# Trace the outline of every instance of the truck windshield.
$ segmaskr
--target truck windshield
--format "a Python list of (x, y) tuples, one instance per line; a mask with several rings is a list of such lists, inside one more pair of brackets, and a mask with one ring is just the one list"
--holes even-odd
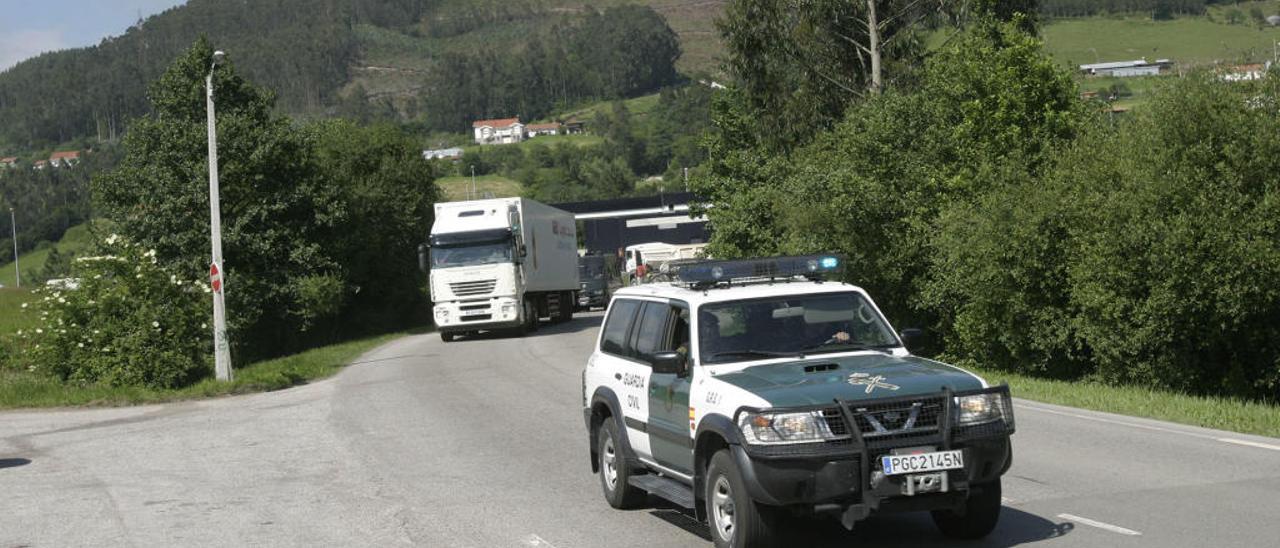
[(580, 262), (578, 266), (579, 278), (581, 281), (596, 280), (603, 280), (605, 275), (603, 261), (597, 262)]
[(462, 266), (470, 266), (512, 262), (512, 245), (508, 242), (493, 242), (491, 243), (480, 243), (463, 245), (437, 246), (431, 248), (430, 252), (433, 267), (438, 268)]
[(837, 293), (831, 294), (782, 296), (751, 300), (710, 304), (700, 307), (698, 315), (698, 338), (700, 362), (706, 364), (743, 361), (870, 349), (885, 349), (899, 346), (899, 341), (888, 325), (870, 303), (859, 293)]

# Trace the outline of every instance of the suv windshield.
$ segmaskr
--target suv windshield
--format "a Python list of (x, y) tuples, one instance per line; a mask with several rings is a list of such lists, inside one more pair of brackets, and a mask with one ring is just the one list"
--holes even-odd
[(431, 248), (430, 253), (433, 267), (439, 268), (444, 267), (469, 266), (510, 262), (512, 261), (512, 245), (508, 242), (496, 242), (453, 246), (435, 246)]
[(721, 363), (867, 349), (881, 349), (899, 346), (898, 339), (884, 320), (861, 294), (851, 293), (782, 296), (754, 300), (708, 304), (700, 308), (698, 314), (699, 354), (701, 364)]

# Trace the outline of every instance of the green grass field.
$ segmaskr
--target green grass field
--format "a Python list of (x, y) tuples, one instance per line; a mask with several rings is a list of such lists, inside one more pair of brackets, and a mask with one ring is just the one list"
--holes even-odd
[(167, 402), (282, 389), (331, 376), (363, 353), (405, 334), (399, 333), (367, 338), (318, 348), (293, 355), (235, 368), (233, 382), (223, 383), (209, 379), (183, 389), (175, 390), (158, 390), (139, 388), (120, 388), (104, 386), (74, 386), (62, 384), (56, 380), (26, 372), (0, 368), (0, 408), (58, 407), (63, 406), (107, 406)]
[(27, 288), (17, 289), (7, 287), (0, 290), (0, 337), (14, 332), (20, 329), (34, 327), (36, 323), (35, 316), (24, 312), (21, 305), (31, 301), (33, 296)]
[(1195, 396), (1131, 386), (1112, 386), (1083, 382), (1071, 382), (1036, 378), (997, 371), (984, 371), (979, 369), (974, 371), (993, 383), (1008, 382), (1015, 397), (1048, 403), (1132, 416), (1143, 417), (1196, 426), (1274, 437), (1280, 437), (1280, 402), (1269, 404), (1225, 398)]
[[(522, 188), (519, 182), (497, 175), (480, 175), (475, 178), (475, 185), (480, 197), (484, 197), (491, 193), (493, 197), (513, 197), (520, 196)], [(469, 199), (472, 183), (471, 176), (451, 176), (437, 179), (436, 183), (443, 193), (445, 201), (459, 201)]]
[[(88, 223), (70, 227), (60, 241), (54, 245), (61, 253), (77, 253), (88, 248), (91, 243), (91, 236)], [(34, 282), (34, 276), (43, 266), (49, 254), (50, 248), (45, 248), (22, 254), (18, 261), (18, 266), (21, 271), (23, 280), (23, 288)], [(0, 283), (7, 288), (15, 287), (15, 271), (12, 260), (0, 265)], [(7, 253), (6, 258), (11, 257), (12, 250)]]
[(1042, 27), (1042, 35), (1048, 52), (1059, 62), (1072, 68), (1082, 64), (1145, 58), (1149, 61), (1166, 58), (1176, 62), (1175, 69), (1223, 63), (1258, 62), (1272, 59), (1274, 42), (1280, 39), (1280, 28), (1259, 28), (1249, 25), (1231, 25), (1204, 17), (1182, 17), (1166, 21), (1153, 21), (1148, 18), (1134, 17), (1099, 17), (1051, 20)]

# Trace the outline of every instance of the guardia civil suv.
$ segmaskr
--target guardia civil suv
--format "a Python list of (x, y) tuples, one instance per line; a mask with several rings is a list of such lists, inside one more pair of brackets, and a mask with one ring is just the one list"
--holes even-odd
[(830, 515), (848, 527), (876, 512), (929, 511), (941, 533), (953, 538), (982, 538), (996, 526), (1001, 506), (1001, 477), (1011, 465), (1010, 437), (1015, 428), (1008, 386), (994, 386), (964, 369), (912, 355), (903, 342), (918, 332), (895, 333), (868, 294), (854, 285), (824, 280), (842, 269), (840, 256), (808, 256), (735, 261), (704, 261), (677, 267), (671, 282), (628, 287), (613, 295), (596, 347), (583, 372), (583, 404), (592, 463), (608, 503), (619, 509), (643, 504), (646, 493), (683, 505), (709, 524), (716, 547), (743, 547), (772, 545), (779, 514)]

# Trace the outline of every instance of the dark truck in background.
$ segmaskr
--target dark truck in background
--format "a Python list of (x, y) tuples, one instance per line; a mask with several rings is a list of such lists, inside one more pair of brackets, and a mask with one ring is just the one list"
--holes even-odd
[(578, 258), (578, 270), (579, 286), (577, 306), (579, 310), (588, 310), (592, 308), (603, 308), (607, 306), (611, 293), (609, 279), (608, 257), (604, 255), (586, 255)]

